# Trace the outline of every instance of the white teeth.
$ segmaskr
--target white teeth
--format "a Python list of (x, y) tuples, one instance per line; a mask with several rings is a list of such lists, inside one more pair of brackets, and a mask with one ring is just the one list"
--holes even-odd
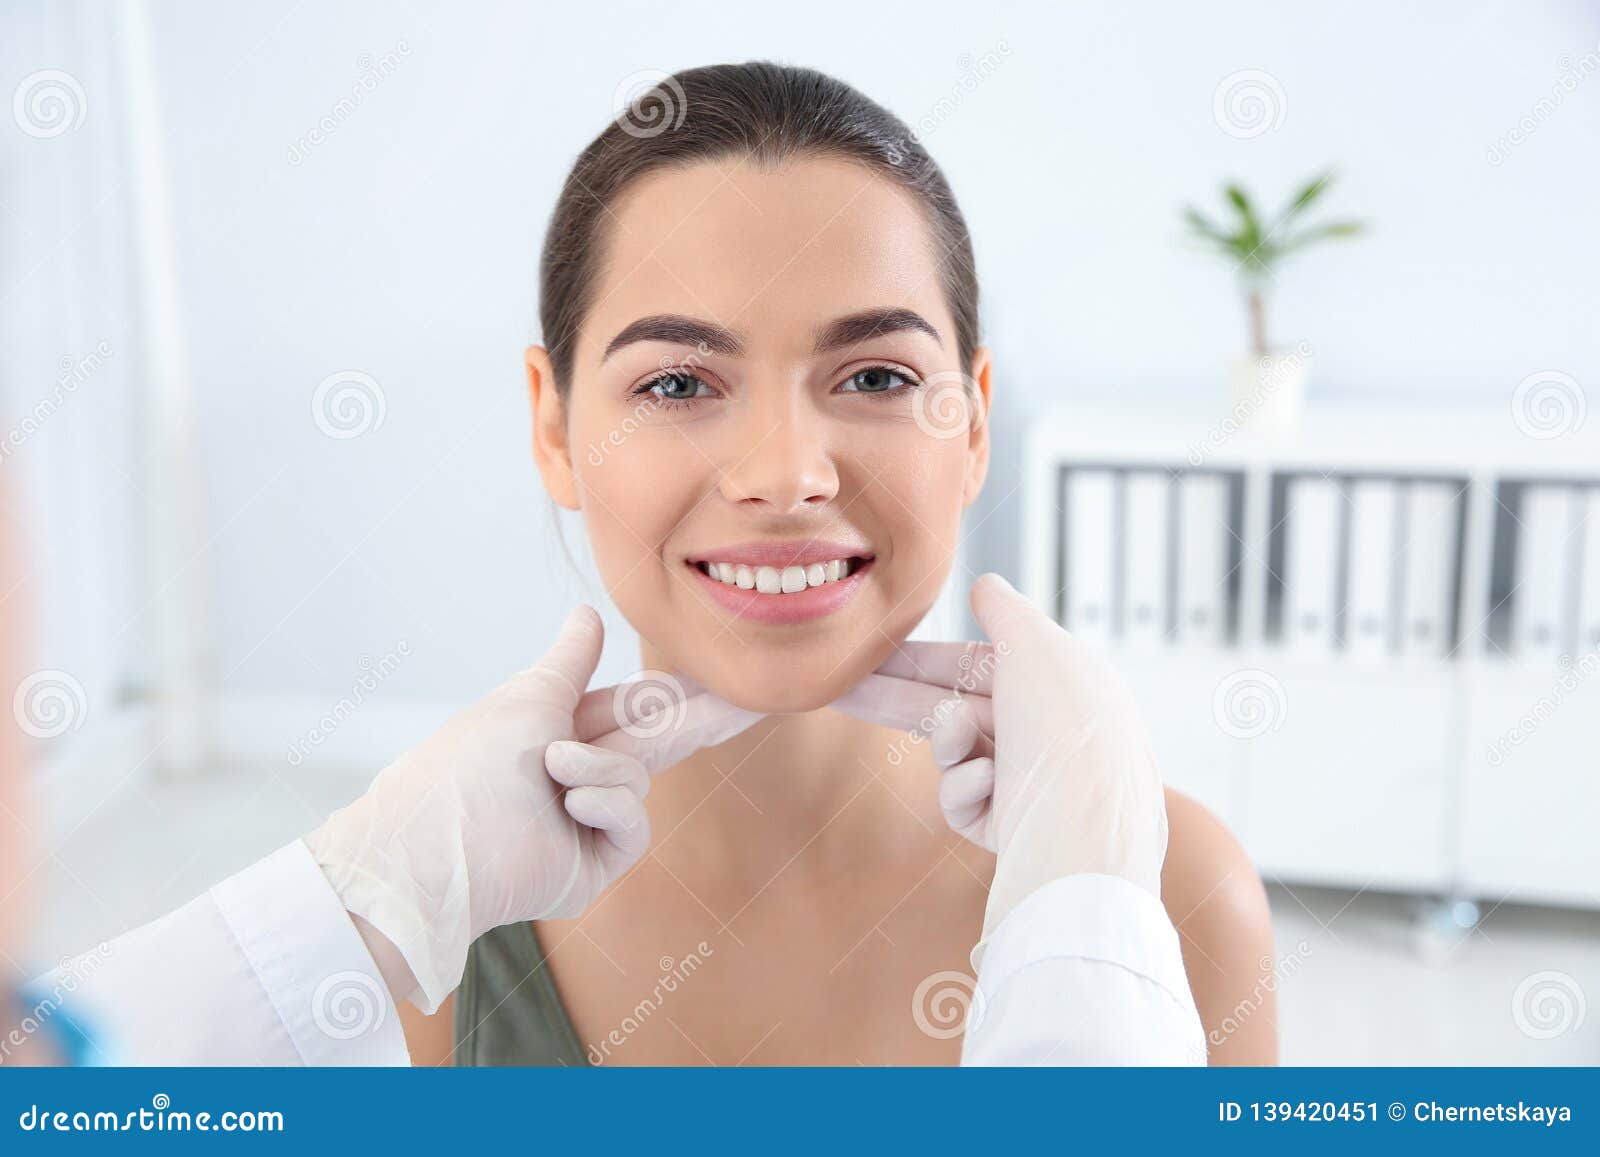
[(845, 559), (836, 559), (802, 566), (796, 565), (780, 568), (718, 562), (701, 563), (705, 573), (713, 579), (746, 590), (754, 590), (764, 594), (795, 593), (849, 576), (849, 562)]

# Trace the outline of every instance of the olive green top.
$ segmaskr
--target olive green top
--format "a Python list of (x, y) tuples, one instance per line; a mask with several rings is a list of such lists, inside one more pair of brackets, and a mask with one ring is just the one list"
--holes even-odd
[(546, 964), (547, 960), (531, 923), (523, 922), (498, 927), (477, 940), (469, 950), (463, 981), (457, 992), (454, 1007), (455, 1064), (462, 1066), (588, 1066), (587, 1054), (570, 1021)]

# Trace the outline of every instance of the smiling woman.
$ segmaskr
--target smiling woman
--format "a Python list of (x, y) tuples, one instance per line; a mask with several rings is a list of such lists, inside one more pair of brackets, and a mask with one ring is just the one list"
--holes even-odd
[[(969, 232), (942, 173), (903, 123), (854, 89), (813, 71), (758, 62), (679, 72), (639, 100), (682, 108), (681, 122), (645, 133), (625, 114), (579, 156), (550, 221), (541, 274), (544, 344), (526, 352), (536, 464), (554, 500), (581, 513), (606, 588), (642, 639), (643, 667), (686, 677), (765, 719), (729, 742), (693, 754), (654, 780), (648, 802), (655, 847), (580, 919), (505, 926), (475, 943), (454, 1011), (455, 1030), (412, 1016), (408, 1028), (414, 1059), (424, 1063), (954, 1063), (962, 1044), (933, 1008), (952, 985), (970, 994), (968, 951), (978, 938), (994, 856), (953, 834), (941, 816), (938, 771), (924, 746), (906, 757), (904, 736), (826, 708), (893, 654), (931, 606), (956, 562), (962, 514), (981, 490), (989, 460), (990, 353), (978, 344), (977, 286)], [(1170, 797), (1171, 845), (1163, 897), (1183, 937), (1200, 1013), (1212, 1029), (1253, 990), (1271, 946), (1261, 885), (1227, 833), (1188, 801)], [(1247, 1026), (1214, 1040), (1214, 1059), (1272, 1059), (1270, 990)], [(693, 976), (663, 993), (656, 980), (693, 952)]]

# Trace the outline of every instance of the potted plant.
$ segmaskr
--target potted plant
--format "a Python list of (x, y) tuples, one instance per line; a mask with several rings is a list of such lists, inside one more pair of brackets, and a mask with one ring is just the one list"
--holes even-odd
[(1310, 365), (1310, 345), (1303, 340), (1291, 348), (1274, 347), (1268, 337), (1266, 297), (1279, 266), (1292, 254), (1321, 241), (1354, 237), (1365, 231), (1363, 222), (1337, 221), (1307, 226), (1303, 216), (1325, 193), (1335, 177), (1330, 170), (1307, 182), (1268, 225), (1257, 211), (1251, 198), (1236, 182), (1224, 186), (1224, 197), (1230, 216), (1226, 226), (1215, 223), (1192, 205), (1184, 207), (1183, 217), (1190, 234), (1234, 264), (1248, 312), (1250, 335), (1250, 356), (1235, 359), (1230, 371), (1231, 399), (1236, 419), (1253, 423), (1257, 428), (1283, 432), (1297, 425)]

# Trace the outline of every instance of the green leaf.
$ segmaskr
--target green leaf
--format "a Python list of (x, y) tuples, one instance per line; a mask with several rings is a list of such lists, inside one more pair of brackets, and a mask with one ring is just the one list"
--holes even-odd
[(1260, 223), (1248, 196), (1242, 188), (1237, 185), (1231, 184), (1225, 187), (1225, 195), (1236, 211), (1240, 219), (1241, 229), (1238, 239), (1247, 251), (1255, 249), (1261, 242), (1262, 233)]
[(1230, 240), (1229, 236), (1202, 214), (1194, 206), (1184, 206), (1183, 217), (1193, 231), (1204, 237), (1216, 241), (1225, 243)]
[(1311, 228), (1289, 238), (1282, 243), (1282, 248), (1285, 252), (1303, 247), (1322, 240), (1354, 237), (1362, 235), (1366, 228), (1365, 222), (1355, 221), (1344, 221), (1328, 223)]
[(1279, 226), (1287, 223), (1307, 208), (1320, 197), (1333, 182), (1335, 174), (1331, 169), (1314, 178), (1298, 192), (1285, 208), (1278, 219)]

